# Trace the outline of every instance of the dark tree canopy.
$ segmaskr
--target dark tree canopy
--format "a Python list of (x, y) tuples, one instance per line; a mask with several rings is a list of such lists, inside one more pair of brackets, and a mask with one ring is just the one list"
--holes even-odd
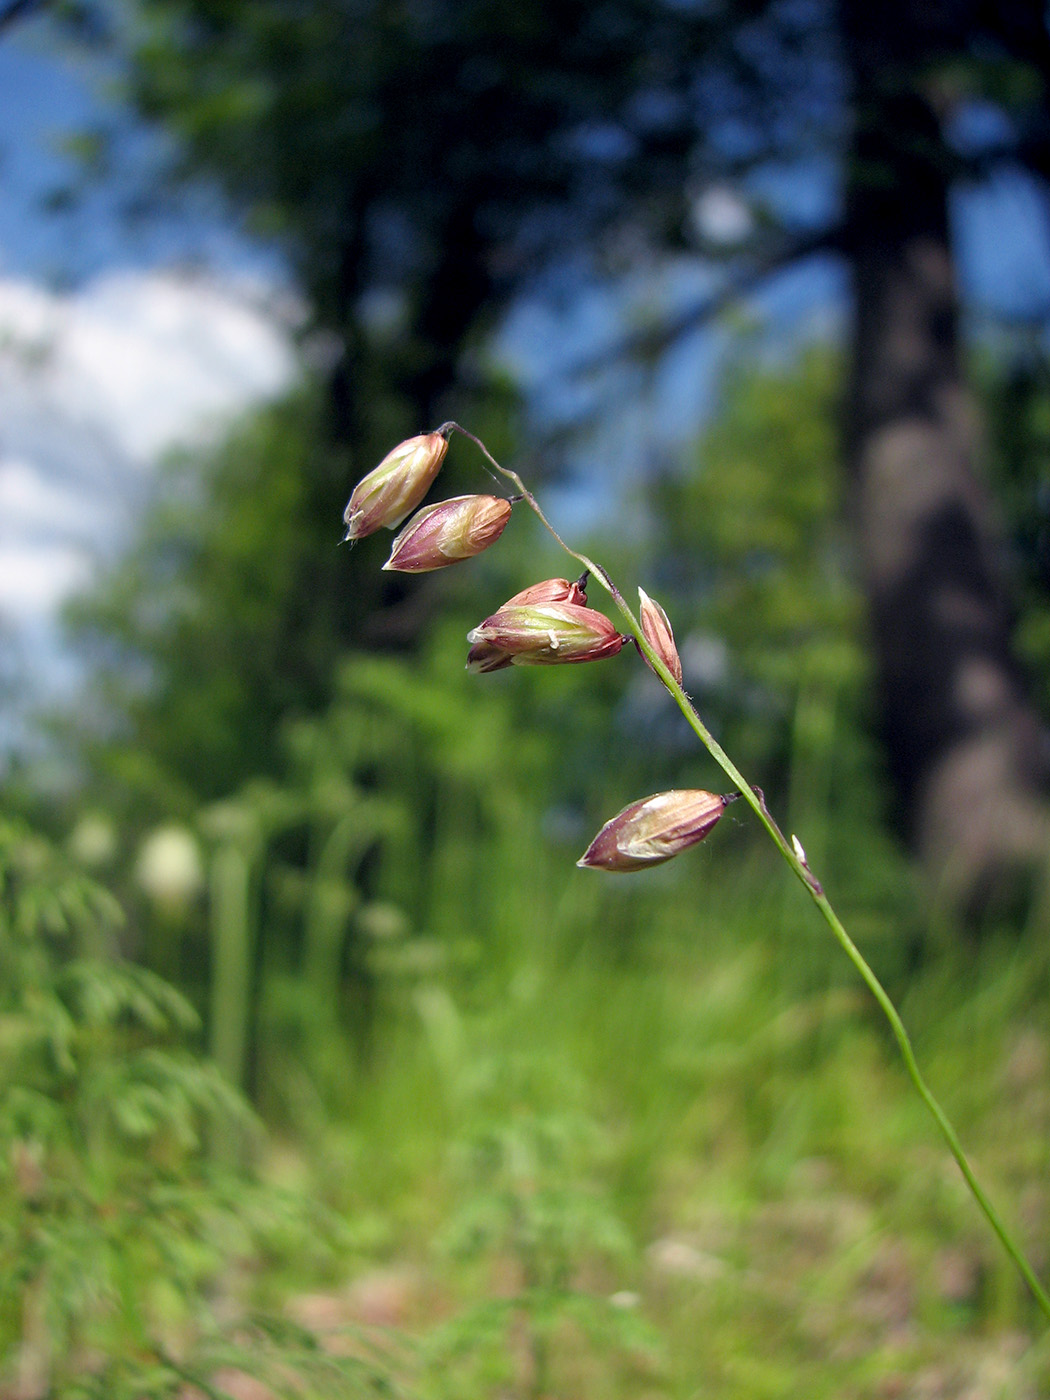
[[(255, 228), (279, 240), (309, 297), (317, 327), (335, 337), (332, 394), (336, 440), (346, 444), (308, 484), (319, 522), (353, 476), (396, 434), (432, 426), (483, 384), (470, 353), (509, 302), (550, 270), (583, 265), (612, 272), (673, 252), (727, 260), (727, 285), (744, 285), (802, 254), (835, 249), (851, 271), (855, 311), (845, 447), (879, 660), (886, 739), (909, 837), (960, 888), (993, 879), (1001, 863), (1031, 856), (1045, 839), (1039, 728), (1009, 650), (1010, 614), (992, 508), (980, 480), (980, 436), (963, 372), (949, 207), (952, 187), (1006, 168), (1024, 171), (1043, 190), (1050, 171), (1050, 42), (1044, 9), (1028, 0), (897, 0), (875, 7), (858, 0), (518, 0), (512, 7), (492, 0), (303, 0), (140, 0), (114, 28), (138, 110), (173, 132), (184, 173), (215, 179)], [(822, 223), (803, 225), (788, 206), (762, 199), (768, 172), (820, 166), (838, 194)], [(707, 246), (693, 216), (698, 196), (713, 183), (729, 184), (751, 203), (750, 233), (731, 246)], [(686, 310), (638, 347), (654, 354), (710, 309)]]
[[(828, 6), (820, 1), (735, 6), (626, 0), (597, 4), (530, 1), (510, 7), (490, 1), (406, 5), (382, 3), (252, 4), (147, 0), (136, 11), (131, 78), (139, 108), (177, 132), (189, 171), (214, 175), (257, 227), (280, 238), (312, 300), (319, 324), (344, 336), (350, 358), (360, 353), (362, 297), (384, 291), (401, 296), (405, 329), (391, 367), (422, 420), (430, 421), (466, 339), (542, 268), (580, 255), (607, 264), (690, 245), (690, 204), (705, 182), (770, 161), (802, 158), (842, 131), (842, 93)], [(761, 241), (780, 236), (767, 226)]]

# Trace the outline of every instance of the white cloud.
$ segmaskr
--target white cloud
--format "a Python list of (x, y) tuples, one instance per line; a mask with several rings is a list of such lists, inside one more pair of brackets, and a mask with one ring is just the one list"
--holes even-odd
[(255, 308), (213, 284), (158, 276), (138, 277), (126, 273), (102, 278), (83, 293), (60, 346), (59, 363), (84, 412), (105, 415), (122, 447), (133, 457), (146, 461), (176, 442), (195, 438), (241, 411), (248, 403), (279, 391), (290, 379), (294, 365), (287, 334)]
[(44, 395), (59, 413), (108, 435), (125, 455), (145, 463), (175, 443), (196, 440), (259, 398), (277, 393), (293, 376), (296, 364), (286, 325), (242, 289), (223, 287), (203, 276), (124, 271), (106, 274), (73, 293), (54, 293), (28, 282), (0, 278), (0, 381), (15, 381)]
[(8, 349), (11, 345), (29, 347), (36, 342), (49, 342), (54, 334), (58, 299), (41, 286), (27, 281), (4, 279), (0, 281), (0, 349)]
[(42, 630), (63, 600), (84, 582), (91, 559), (116, 551), (132, 522), (152, 466), (167, 449), (208, 440), (253, 404), (279, 393), (297, 374), (291, 315), (275, 311), (263, 288), (221, 284), (206, 275), (127, 270), (108, 273), (72, 292), (53, 291), (26, 279), (0, 277), (0, 618), (39, 647)]
[(70, 485), (60, 485), (48, 480), (45, 472), (31, 462), (18, 458), (0, 459), (0, 519), (2, 523), (2, 538), (27, 539), (36, 535), (52, 535), (66, 525), (97, 525), (104, 512), (101, 502), (86, 500), (83, 494)]
[(0, 544), (0, 611), (19, 622), (34, 621), (52, 610), (71, 592), (84, 581), (89, 567), (88, 555), (72, 547), (48, 544), (36, 545)]

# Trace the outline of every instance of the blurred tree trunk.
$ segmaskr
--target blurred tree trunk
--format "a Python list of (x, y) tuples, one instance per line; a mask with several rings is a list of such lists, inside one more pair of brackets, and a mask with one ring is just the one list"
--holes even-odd
[(950, 155), (928, 93), (921, 91), (921, 60), (948, 53), (966, 37), (969, 8), (965, 0), (892, 0), (888, 8), (857, 0), (840, 0), (856, 112), (847, 188), (847, 227), (855, 304), (851, 393), (848, 401), (847, 452), (877, 659), (885, 742), (907, 835), (945, 895), (972, 912), (1001, 890), (1007, 878), (1048, 858), (1047, 744), (1010, 647), (1011, 615), (1002, 577), (1001, 545), (992, 501), (977, 472), (982, 432), (961, 368), (957, 301), (949, 226)]

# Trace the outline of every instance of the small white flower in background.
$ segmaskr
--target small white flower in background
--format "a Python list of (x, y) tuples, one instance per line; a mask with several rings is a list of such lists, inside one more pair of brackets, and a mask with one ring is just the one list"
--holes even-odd
[(387, 901), (374, 901), (364, 906), (357, 915), (357, 922), (362, 931), (370, 938), (379, 942), (397, 940), (406, 937), (410, 931), (410, 925), (407, 915), (399, 906)]
[(202, 890), (204, 882), (204, 867), (199, 845), (191, 832), (183, 826), (169, 825), (155, 829), (142, 843), (135, 869), (136, 878), (143, 891), (158, 904), (173, 906), (185, 906)]
[(75, 861), (87, 868), (98, 868), (110, 864), (117, 854), (118, 844), (115, 830), (109, 819), (97, 812), (80, 818), (69, 835), (68, 850)]
[(642, 1301), (640, 1293), (629, 1290), (620, 1290), (610, 1295), (609, 1301), (612, 1306), (621, 1310), (631, 1310), (639, 1307)]

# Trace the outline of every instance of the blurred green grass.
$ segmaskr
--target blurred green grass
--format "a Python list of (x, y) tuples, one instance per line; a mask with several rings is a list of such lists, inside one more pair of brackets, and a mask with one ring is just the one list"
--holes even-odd
[[(424, 1367), (423, 1394), (445, 1395), (956, 1395), (1035, 1396), (1050, 1380), (1035, 1313), (913, 1095), (879, 1016), (799, 891), (736, 815), (690, 855), (644, 877), (606, 877), (572, 866), (580, 841), (544, 816), (540, 773), (527, 777), (534, 736), (524, 727), (506, 781), (492, 778), (485, 756), (506, 751), (507, 694), (465, 700), (456, 671), (444, 682), (431, 672), (411, 723), (384, 679), (384, 712), (392, 743), (386, 790), (412, 791), (428, 814), (425, 872), (372, 870), (376, 900), (358, 932), (360, 968), (370, 983), (375, 1035), (301, 1033), (290, 1056), (275, 1026), (266, 1074), (272, 1121), (283, 1125), (282, 1162), (296, 1161), (299, 1182), (356, 1227), (363, 1245), (334, 1311), (349, 1318), (386, 1278), (397, 1323), (433, 1345), (436, 1370)], [(1047, 1167), (1050, 1118), (1044, 930), (1037, 913), (1021, 939), (1009, 930), (919, 961), (899, 929), (921, 928), (923, 916), (905, 868), (895, 903), (881, 893), (893, 870), (855, 880), (856, 840), (843, 871), (846, 918), (902, 1005), (920, 1057), (986, 1182), (1042, 1271), (1048, 1263)], [(611, 1318), (616, 1345), (592, 1340), (567, 1305), (582, 1298)], [(520, 1336), (553, 1311), (542, 1385)], [(420, 751), (441, 770), (438, 799), (411, 765), (416, 724), (426, 736)], [(310, 1023), (309, 984), (290, 979), (284, 1011)], [(624, 1318), (645, 1323), (640, 1335), (620, 1336)], [(359, 701), (378, 674), (351, 683)], [(834, 860), (835, 832), (816, 833)], [(529, 1278), (538, 1247), (542, 1288)]]
[[(345, 1236), (320, 1273), (308, 1250), (263, 1251), (240, 1292), (309, 1325), (327, 1347), (394, 1346), (379, 1372), (421, 1400), (574, 1397), (1037, 1396), (1050, 1384), (1050, 1362), (1035, 1312), (912, 1093), (883, 1022), (802, 894), (736, 807), (702, 846), (654, 872), (616, 878), (574, 867), (591, 828), (645, 779), (647, 759), (623, 739), (623, 764), (593, 764), (589, 791), (573, 777), (608, 680), (515, 673), (486, 688), (461, 672), (462, 627), (450, 621), (416, 662), (371, 657), (348, 662), (332, 710), (289, 730), (285, 773), (203, 810), (195, 828), (206, 868), (222, 871), (237, 854), (236, 899), (220, 883), (162, 919), (173, 966), (198, 966), (197, 1001), (210, 1011), (210, 1042), (230, 1076), (242, 1074), (271, 1130), (262, 1179), (339, 1220)], [(924, 910), (906, 863), (861, 814), (850, 824), (819, 799), (836, 785), (831, 744), (809, 751), (802, 833), (849, 925), (901, 1004), (920, 1058), (988, 1187), (1042, 1273), (1050, 1261), (1050, 1050), (1046, 1022), (1046, 912), (1034, 909), (1028, 929), (948, 942), (929, 957)], [(691, 783), (711, 779), (697, 758), (684, 763)]]
[[(630, 795), (638, 756), (598, 771), (593, 790), (562, 801), (569, 764), (549, 761), (591, 723), (596, 698), (585, 675), (558, 676), (537, 707), (533, 674), (482, 690), (452, 664), (462, 640), (451, 623), (415, 664), (374, 658), (349, 665), (331, 712), (290, 730), (285, 774), (203, 810), (194, 830), (206, 872), (242, 860), (234, 898), (213, 878), (181, 906), (141, 903), (131, 914), (173, 967), (197, 967), (189, 988), (210, 1018), (210, 1041), (231, 1075), (243, 1072), (270, 1132), (250, 1174), (255, 1219), (272, 1191), (322, 1225), (283, 1223), (280, 1240), (243, 1243), (236, 1261), (208, 1256), (207, 1276), (241, 1336), (255, 1307), (304, 1326), (322, 1354), (369, 1355), (368, 1373), (315, 1379), (301, 1342), (270, 1341), (293, 1395), (366, 1394), (376, 1379), (418, 1399), (540, 1397), (1039, 1396), (1050, 1386), (1050, 1359), (1032, 1303), (972, 1203), (905, 1077), (884, 1024), (806, 900), (735, 807), (703, 845), (657, 871), (618, 878), (574, 867), (589, 826)], [(1050, 1040), (1047, 1033), (1046, 911), (1034, 908), (1027, 928), (953, 941), (920, 958), (926, 917), (906, 865), (877, 837), (863, 860), (864, 834), (839, 829), (813, 797), (802, 830), (857, 937), (900, 1002), (920, 1059), (989, 1189), (1044, 1277), (1050, 1262)], [(210, 1132), (231, 1224), (245, 1158), (218, 1122)], [(216, 1394), (268, 1395), (243, 1388), (244, 1352), (199, 1348), (197, 1360), (227, 1356)], [(103, 1335), (116, 1359), (143, 1345), (116, 1312)], [(133, 1232), (120, 1172), (101, 1194)], [(198, 1266), (168, 1282), (173, 1297), (203, 1288)], [(18, 1310), (4, 1316), (11, 1356), (20, 1354)], [(239, 957), (199, 956), (230, 936)], [(156, 1394), (195, 1394), (171, 1375)]]
[[(374, 1243), (360, 1270), (407, 1268), (402, 1320), (423, 1335), (492, 1295), (523, 1290), (526, 1265), (513, 1231), (479, 1230), (473, 1252), (449, 1249), (449, 1233), (464, 1216), (501, 1216), (552, 1192), (574, 1228), (546, 1240), (547, 1251), (567, 1254), (566, 1287), (632, 1308), (652, 1329), (652, 1348), (596, 1352), (569, 1328), (549, 1394), (727, 1396), (1036, 1395), (1050, 1382), (1045, 1345), (1029, 1349), (1039, 1321), (910, 1091), (887, 1036), (859, 990), (767, 938), (769, 908), (779, 897), (768, 871), (726, 883), (699, 861), (677, 888), (640, 904), (637, 946), (618, 954), (603, 942), (632, 895), (615, 890), (580, 896), (570, 875), (539, 933), (525, 902), (519, 908), (522, 936), (502, 989), (480, 998), (451, 971), (413, 973), (388, 994), (400, 1003), (397, 1029), (349, 1093), (345, 1121), (320, 1123), (305, 1177), (347, 1219), (372, 1221)], [(905, 1003), (919, 1053), (991, 1189), (1045, 1272), (1049, 1239), (1046, 1195), (1050, 1117), (1044, 973), (1015, 945), (995, 945), (912, 979)], [(550, 1162), (536, 1164), (523, 1148), (517, 1176), (504, 1159), (471, 1152), (479, 1140), (534, 1133), (564, 1142)], [(460, 1394), (532, 1394), (524, 1362), (505, 1389), (465, 1389)], [(558, 929), (559, 916), (579, 931), (582, 901), (594, 900), (582, 939)], [(706, 895), (685, 912), (683, 894), (698, 885)]]

